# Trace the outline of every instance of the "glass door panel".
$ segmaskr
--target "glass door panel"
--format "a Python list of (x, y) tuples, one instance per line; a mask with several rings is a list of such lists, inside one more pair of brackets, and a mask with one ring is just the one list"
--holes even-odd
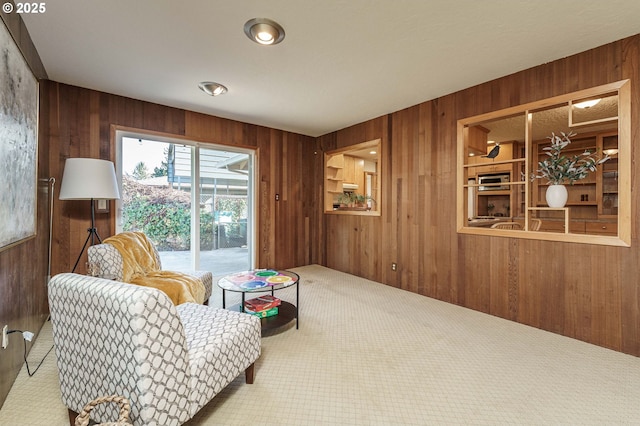
[(190, 161), (175, 161), (175, 144), (127, 137), (122, 137), (122, 149), (121, 174), (122, 178), (121, 219), (118, 225), (118, 231), (143, 231), (155, 245), (159, 252), (163, 269), (190, 269), (192, 264), (191, 245), (191, 187), (190, 183), (191, 167)]
[(250, 154), (199, 147), (199, 159), (200, 173), (199, 186), (200, 208), (200, 268), (212, 271), (215, 276), (251, 269), (250, 248), (252, 239), (250, 233), (251, 225), (250, 204), (251, 158)]

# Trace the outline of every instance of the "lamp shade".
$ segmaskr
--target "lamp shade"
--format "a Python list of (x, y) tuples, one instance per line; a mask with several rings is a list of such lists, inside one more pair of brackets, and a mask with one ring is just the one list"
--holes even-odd
[(59, 198), (61, 200), (109, 199), (120, 199), (114, 164), (110, 161), (91, 158), (68, 158), (65, 163)]

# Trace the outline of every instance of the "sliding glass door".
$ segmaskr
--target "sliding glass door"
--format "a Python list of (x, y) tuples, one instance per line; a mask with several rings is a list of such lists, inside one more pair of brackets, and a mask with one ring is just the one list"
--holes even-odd
[(118, 205), (117, 231), (142, 231), (155, 243), (159, 251), (164, 269), (184, 270), (189, 269), (209, 270), (216, 276), (253, 268), (253, 152), (244, 150), (235, 150), (222, 146), (191, 144), (157, 138), (150, 139), (124, 133), (119, 135), (118, 171), (121, 181), (122, 197)]

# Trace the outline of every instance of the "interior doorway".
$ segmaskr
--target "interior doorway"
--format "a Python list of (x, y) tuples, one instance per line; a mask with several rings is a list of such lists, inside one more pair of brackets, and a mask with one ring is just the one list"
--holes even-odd
[(117, 132), (117, 171), (122, 197), (117, 203), (117, 232), (128, 231), (142, 231), (153, 241), (158, 249), (164, 269), (184, 270), (189, 269), (209, 270), (216, 276), (252, 269), (254, 265), (254, 170), (254, 151), (220, 145), (204, 144), (154, 136)]

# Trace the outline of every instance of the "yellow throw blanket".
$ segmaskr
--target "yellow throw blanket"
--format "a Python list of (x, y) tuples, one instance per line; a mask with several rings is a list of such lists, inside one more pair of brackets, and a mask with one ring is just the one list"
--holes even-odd
[(204, 302), (204, 285), (199, 279), (190, 275), (178, 272), (160, 270), (160, 266), (154, 254), (154, 247), (143, 232), (124, 232), (108, 238), (102, 242), (110, 244), (116, 248), (123, 258), (123, 281), (128, 283), (157, 288), (166, 293), (175, 305), (191, 302), (200, 304)]

